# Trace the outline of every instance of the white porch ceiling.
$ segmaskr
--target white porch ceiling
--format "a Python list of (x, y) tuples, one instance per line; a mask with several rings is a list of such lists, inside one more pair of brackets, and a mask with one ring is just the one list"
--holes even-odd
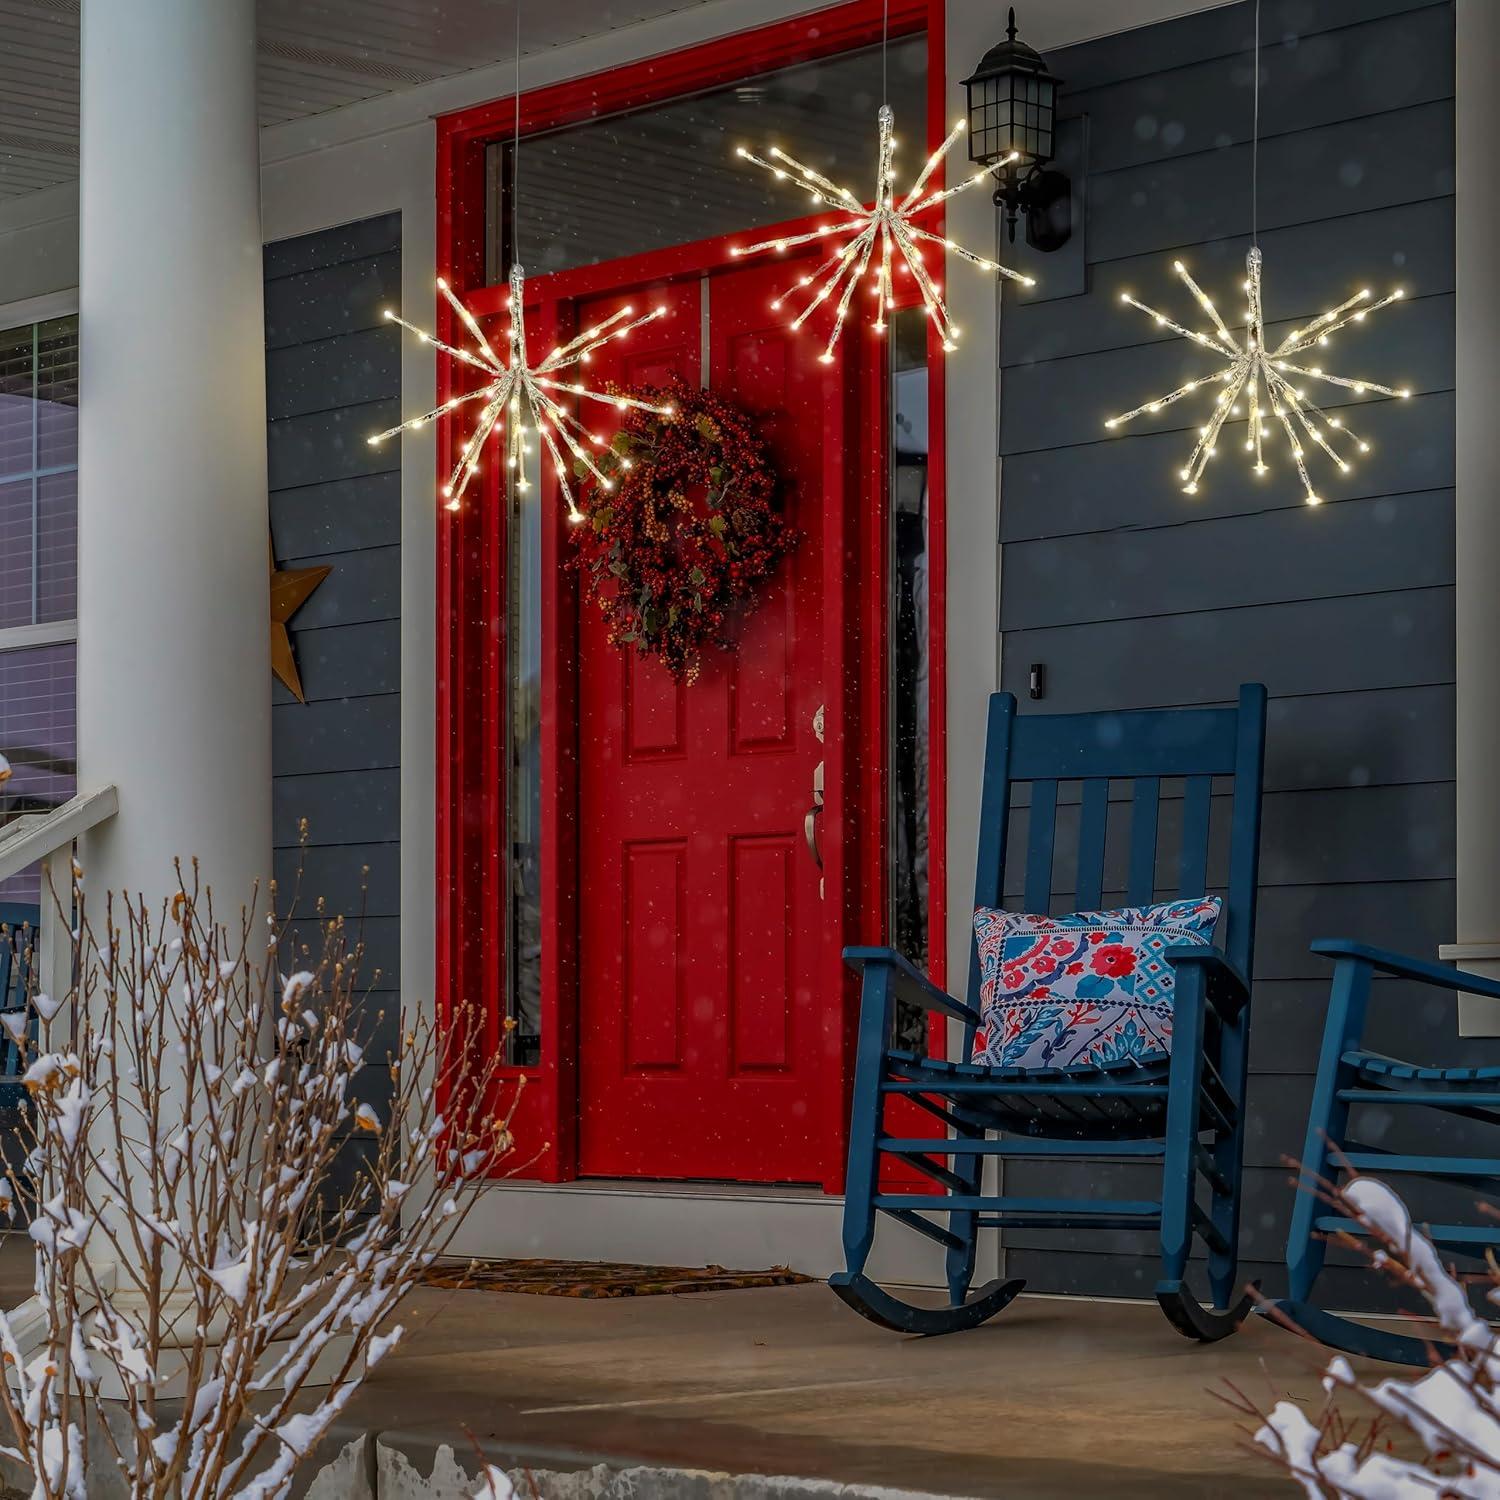
[[(705, 0), (258, 0), (258, 67), (260, 117), (263, 127), (304, 117), (511, 58), (516, 3), (522, 3), (523, 55), (543, 51), (700, 4)], [(75, 179), (78, 173), (79, 0), (0, 0), (0, 200)]]

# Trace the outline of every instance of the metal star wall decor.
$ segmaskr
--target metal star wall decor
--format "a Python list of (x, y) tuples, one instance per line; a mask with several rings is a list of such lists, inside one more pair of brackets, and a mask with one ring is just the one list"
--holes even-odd
[(301, 569), (277, 569), (273, 546), (270, 553), (270, 651), (273, 674), (302, 704), (306, 702), (288, 630), (288, 622), (333, 570), (330, 564)]
[(483, 385), (424, 414), (368, 438), (373, 446), (405, 429), (417, 429), (447, 412), (474, 402), (483, 402), (474, 430), (464, 444), (442, 493), (449, 511), (459, 510), (465, 490), (478, 472), (484, 444), (497, 428), (504, 430), (506, 463), (520, 492), (530, 489), (526, 459), (533, 450), (527, 440), (534, 428), (549, 456), (572, 523), (584, 519), (575, 502), (564, 452), (606, 492), (614, 486), (593, 460), (589, 448), (603, 448), (607, 439), (586, 427), (553, 393), (610, 405), (620, 412), (634, 407), (671, 417), (672, 409), (621, 394), (594, 391), (582, 383), (558, 379), (561, 374), (589, 360), (595, 350), (666, 314), (663, 306), (636, 318), (630, 306), (623, 307), (531, 365), (527, 349), (524, 310), (524, 270), (518, 265), (511, 267), (505, 308), (509, 318), (508, 343), (504, 358), (491, 346), (475, 318), (441, 278), (436, 284), (474, 342), (472, 351), (445, 343), (387, 309), (385, 315), (427, 343), (486, 375)]
[(872, 204), (866, 207), (850, 189), (836, 186), (827, 177), (775, 147), (769, 148), (770, 161), (740, 147), (737, 155), (807, 191), (815, 202), (849, 216), (807, 233), (769, 239), (731, 251), (734, 256), (747, 256), (768, 250), (783, 252), (809, 243), (846, 234), (851, 236), (813, 271), (771, 303), (778, 311), (786, 298), (806, 289), (809, 298), (790, 323), (799, 329), (817, 308), (839, 292), (835, 322), (820, 359), (827, 364), (844, 326), (856, 288), (869, 270), (869, 292), (876, 298), (875, 331), (884, 332), (886, 312), (894, 307), (893, 271), (898, 268), (912, 275), (946, 352), (955, 349), (959, 330), (952, 324), (940, 285), (925, 265), (921, 244), (933, 244), (983, 269), (1031, 287), (1033, 279), (975, 253), (914, 222), (955, 195), (989, 178), (989, 170), (981, 170), (954, 188), (925, 192), (929, 180), (966, 127), (961, 120), (927, 161), (909, 190), (898, 201), (895, 188), (893, 111), (883, 104), (878, 113), (879, 135), (877, 190)]
[(1247, 315), (1242, 344), (1232, 335), (1213, 303), (1178, 260), (1173, 267), (1212, 324), (1210, 331), (1189, 329), (1124, 292), (1120, 299), (1224, 361), (1221, 372), (1200, 377), (1105, 422), (1110, 430), (1143, 415), (1151, 415), (1205, 387), (1221, 386), (1186, 466), (1180, 472), (1185, 493), (1195, 494), (1207, 462), (1216, 455), (1221, 430), (1242, 417), (1248, 425), (1244, 446), (1256, 475), (1266, 475), (1264, 440), (1272, 434), (1266, 412), (1279, 424), (1304, 489), (1307, 504), (1321, 503), (1307, 469), (1308, 444), (1319, 448), (1343, 473), (1351, 469), (1350, 452), (1368, 453), (1370, 445), (1311, 400), (1300, 380), (1314, 380), (1361, 395), (1373, 393), (1405, 399), (1411, 392), (1365, 379), (1328, 374), (1320, 365), (1301, 363), (1307, 351), (1326, 344), (1333, 333), (1404, 297), (1400, 288), (1377, 300), (1366, 288), (1287, 334), (1273, 350), (1266, 345), (1262, 301), (1262, 256), (1257, 246), (1247, 254)]

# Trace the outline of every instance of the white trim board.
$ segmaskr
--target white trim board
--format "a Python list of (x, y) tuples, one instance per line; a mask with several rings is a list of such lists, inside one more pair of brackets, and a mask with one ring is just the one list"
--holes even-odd
[[(628, 1182), (595, 1180), (560, 1184), (508, 1181), (478, 1189), (478, 1200), (449, 1252), (456, 1255), (495, 1258), (546, 1258), (685, 1266), (715, 1264), (746, 1271), (784, 1266), (821, 1280), (844, 1266), (841, 1238), (844, 1199), (808, 1189)], [(944, 1286), (943, 1248), (896, 1223), (881, 1223), (867, 1270), (887, 1285)], [(998, 1275), (996, 1236), (981, 1236), (976, 1286)]]
[[(79, 307), (78, 291), (76, 287), (0, 304), (0, 330), (12, 330), (62, 317), (76, 315)], [(74, 218), (76, 223), (76, 204)]]

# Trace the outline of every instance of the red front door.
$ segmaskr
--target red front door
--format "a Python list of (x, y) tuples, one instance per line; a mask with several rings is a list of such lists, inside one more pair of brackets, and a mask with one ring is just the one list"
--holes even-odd
[[(649, 294), (672, 313), (595, 358), (591, 382), (654, 383), (671, 373), (707, 386), (756, 414), (783, 478), (783, 504), (801, 540), (740, 624), (735, 651), (706, 653), (696, 682), (676, 682), (656, 663), (610, 645), (595, 611), (583, 610), (578, 641), (579, 781), (579, 1171), (586, 1175), (827, 1183), (838, 1176), (842, 1030), (838, 951), (845, 939), (842, 889), (824, 889), (804, 831), (816, 770), (826, 754), (813, 723), (824, 706), (830, 739), (841, 719), (827, 682), (842, 662), (843, 594), (825, 566), (845, 506), (847, 401), (842, 363), (820, 364), (817, 345), (791, 332), (769, 303), (795, 273), (783, 262), (684, 278)], [(637, 289), (577, 304), (580, 327), (643, 295)], [(841, 879), (831, 798), (821, 851), (835, 887)]]

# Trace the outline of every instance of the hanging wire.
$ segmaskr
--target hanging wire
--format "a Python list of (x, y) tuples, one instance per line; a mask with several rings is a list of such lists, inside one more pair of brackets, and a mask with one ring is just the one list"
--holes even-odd
[(514, 56), (513, 60), (514, 76), (513, 92), (514, 100), (514, 128), (511, 165), (511, 261), (513, 265), (520, 262), (518, 219), (518, 192), (520, 139), (521, 135), (520, 94), (521, 0), (515, 0), (514, 33)]
[(1258, 246), (1258, 153), (1260, 129), (1261, 7), (1261, 0), (1255, 0), (1254, 13), (1252, 157), (1252, 245)]
[(882, 105), (888, 105), (888, 36), (889, 14), (889, 0), (884, 0), (882, 12), (882, 39), (881, 44), (882, 82)]

